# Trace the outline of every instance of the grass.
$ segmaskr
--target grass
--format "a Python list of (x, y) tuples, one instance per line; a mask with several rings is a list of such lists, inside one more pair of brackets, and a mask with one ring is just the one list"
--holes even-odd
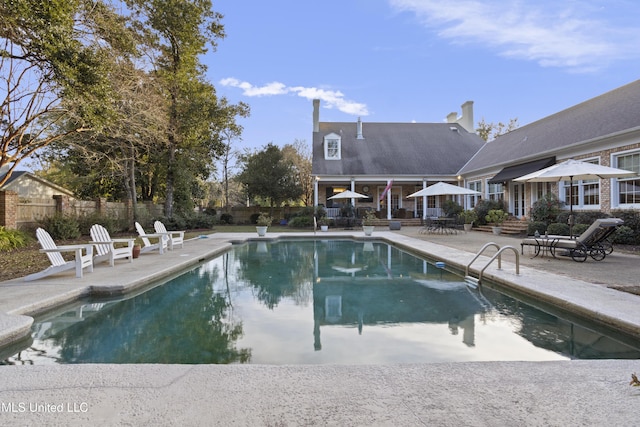
[[(31, 239), (25, 247), (2, 252), (0, 254), (2, 261), (0, 264), (0, 281), (23, 277), (29, 274), (43, 270), (48, 267), (50, 263), (46, 255), (39, 252), (40, 246), (36, 239)], [(210, 229), (187, 231), (185, 234), (185, 240), (193, 238), (203, 234), (209, 234), (217, 232), (232, 233), (256, 233), (255, 225), (218, 225), (214, 229)], [(283, 226), (276, 225), (268, 227), (270, 231), (280, 233), (306, 231), (310, 231), (310, 229), (294, 229)], [(66, 245), (90, 241), (90, 236), (83, 236), (79, 239), (70, 241), (57, 241), (57, 245)], [(114, 238), (121, 237), (136, 237), (136, 234), (130, 233), (122, 233), (114, 236)], [(69, 257), (73, 257), (73, 254), (63, 254), (63, 256)]]

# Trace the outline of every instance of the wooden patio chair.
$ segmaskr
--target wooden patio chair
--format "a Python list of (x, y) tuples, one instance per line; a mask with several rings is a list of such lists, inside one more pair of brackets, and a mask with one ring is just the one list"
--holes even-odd
[[(42, 271), (28, 275), (24, 279), (24, 281), (30, 281), (75, 268), (77, 278), (83, 277), (83, 269), (86, 268), (89, 272), (93, 272), (93, 246), (90, 244), (71, 245), (57, 246), (48, 232), (39, 227), (36, 231), (37, 238), (42, 248), (39, 252), (46, 253), (52, 265)], [(75, 252), (75, 259), (70, 261), (66, 261), (61, 254), (63, 252)]]
[(164, 235), (163, 239), (168, 243), (169, 250), (173, 250), (175, 246), (180, 245), (178, 246), (184, 247), (184, 231), (167, 231), (165, 225), (160, 221), (154, 221), (154, 228), (156, 233)]
[[(149, 234), (145, 232), (144, 228), (137, 222), (135, 222), (135, 227), (140, 237), (143, 242), (143, 246), (140, 252), (141, 254), (152, 251), (158, 250), (160, 254), (163, 254), (165, 249), (167, 248), (167, 241), (163, 239), (164, 234), (154, 233)], [(158, 243), (151, 243), (150, 239), (158, 239)]]
[[(99, 262), (109, 261), (110, 266), (114, 266), (116, 259), (128, 258), (131, 263), (133, 260), (133, 247), (135, 239), (128, 238), (124, 239), (112, 239), (109, 234), (108, 230), (100, 224), (94, 224), (90, 230), (90, 234), (93, 241), (96, 252), (94, 259), (94, 263)], [(126, 247), (121, 245), (126, 243)], [(119, 247), (115, 245), (119, 243)]]

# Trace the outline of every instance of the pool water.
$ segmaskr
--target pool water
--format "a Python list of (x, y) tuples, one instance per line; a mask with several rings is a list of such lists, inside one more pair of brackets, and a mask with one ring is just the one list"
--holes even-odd
[(114, 301), (85, 301), (36, 321), (31, 342), (22, 351), (4, 360), (4, 364), (141, 363), (213, 364), (243, 363), (266, 364), (363, 364), (527, 360), (533, 361), (602, 358), (640, 358), (640, 351), (637, 345), (605, 336), (589, 328), (558, 318), (491, 289), (479, 293), (467, 287), (461, 277), (413, 255), (383, 243), (336, 240), (285, 240), (276, 242), (253, 242), (236, 246), (230, 251), (143, 293)]

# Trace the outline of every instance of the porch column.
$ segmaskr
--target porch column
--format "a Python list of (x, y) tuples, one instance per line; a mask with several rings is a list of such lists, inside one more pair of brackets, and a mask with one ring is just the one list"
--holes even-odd
[[(423, 196), (422, 198), (423, 200), (423, 218), (421, 219), (426, 220), (427, 218), (427, 196)], [(427, 180), (425, 179), (423, 179), (423, 189), (427, 188)]]
[[(392, 199), (392, 189), (390, 186), (389, 189), (387, 193), (387, 219), (390, 220), (392, 219), (392, 211), (391, 207)], [(387, 185), (390, 185), (392, 182), (392, 180), (388, 180)]]
[(315, 177), (314, 182), (314, 206), (318, 206), (319, 198), (319, 177)]
[[(351, 191), (355, 192), (355, 179), (353, 178), (351, 178), (350, 183), (350, 187)], [(351, 198), (351, 204), (355, 209), (355, 198)], [(354, 210), (354, 214), (355, 216), (355, 212)]]

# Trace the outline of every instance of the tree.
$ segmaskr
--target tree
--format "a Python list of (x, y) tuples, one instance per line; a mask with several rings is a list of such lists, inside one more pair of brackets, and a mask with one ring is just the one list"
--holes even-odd
[[(220, 22), (222, 15), (212, 10), (211, 0), (127, 0), (126, 2), (149, 35), (158, 54), (158, 59), (154, 61), (155, 71), (164, 83), (169, 103), (168, 128), (165, 153), (166, 168), (165, 215), (172, 217), (174, 212), (174, 194), (177, 185), (182, 185), (182, 189), (186, 191), (190, 183), (183, 172), (189, 170), (187, 163), (194, 156), (193, 149), (206, 143), (211, 136), (209, 126), (217, 105), (214, 87), (205, 83), (203, 77), (205, 68), (200, 63), (198, 57), (206, 52), (208, 42), (215, 51), (216, 39), (225, 37), (224, 28)], [(205, 120), (198, 120), (198, 114), (204, 115)]]
[(245, 187), (249, 197), (262, 197), (268, 200), (271, 207), (280, 206), (283, 202), (297, 200), (302, 194), (302, 188), (298, 180), (297, 172), (293, 163), (285, 158), (281, 150), (270, 142), (262, 151), (246, 154), (240, 157), (242, 165), (242, 171), (237, 178)]
[[(105, 64), (111, 47), (115, 46), (119, 49), (130, 47), (122, 19), (101, 1), (89, 2), (74, 0), (52, 2), (37, 0), (16, 0), (0, 2), (0, 84), (2, 88), (0, 104), (0, 167), (8, 165), (8, 172), (0, 184), (6, 182), (19, 163), (32, 155), (39, 149), (63, 137), (101, 126), (113, 116), (104, 102), (110, 95), (110, 87), (107, 83), (107, 68)], [(65, 121), (67, 126), (60, 126)]]
[(296, 139), (293, 144), (288, 144), (283, 147), (282, 151), (284, 158), (293, 164), (297, 178), (302, 190), (302, 201), (305, 206), (313, 206), (313, 179), (311, 175), (312, 163), (312, 156), (310, 148), (304, 140), (298, 140)]
[(476, 130), (477, 134), (485, 141), (490, 141), (501, 135), (505, 134), (519, 127), (518, 118), (510, 119), (509, 123), (506, 126), (503, 122), (493, 123), (494, 122), (487, 123), (483, 117), (479, 123), (478, 121), (478, 127)]

